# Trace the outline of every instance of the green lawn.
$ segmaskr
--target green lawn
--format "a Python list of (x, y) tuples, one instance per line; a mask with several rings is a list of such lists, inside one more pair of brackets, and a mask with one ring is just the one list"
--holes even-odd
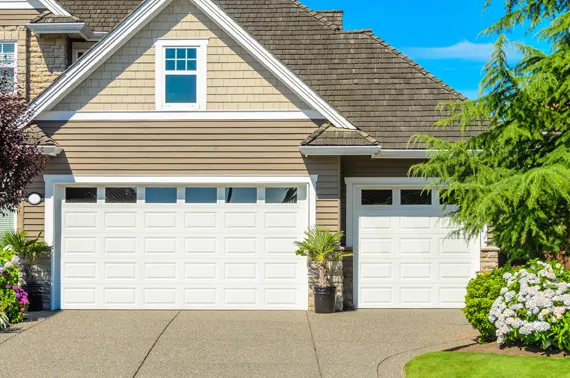
[(451, 352), (435, 352), (421, 355), (409, 361), (405, 366), (406, 378), (447, 378), (451, 377), (470, 378), (556, 378), (570, 377), (570, 357), (565, 359), (528, 356), (512, 356), (477, 353)]

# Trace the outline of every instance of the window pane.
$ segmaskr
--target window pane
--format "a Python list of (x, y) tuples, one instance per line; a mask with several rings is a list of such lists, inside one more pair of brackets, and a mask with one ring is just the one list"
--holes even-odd
[(145, 189), (145, 197), (146, 195), (145, 203), (177, 203), (177, 188), (157, 187), (149, 187)]
[(423, 191), (420, 189), (416, 190), (401, 190), (401, 205), (431, 205), (432, 201), (431, 200), (431, 191)]
[(225, 188), (225, 203), (257, 203), (257, 188), (237, 188)]
[(266, 188), (265, 191), (265, 203), (297, 203), (297, 198), (298, 188)]
[(4, 67), (6, 68), (0, 68), (0, 78), (4, 80), (2, 83), (3, 88), (1, 89), (9, 92), (14, 90), (14, 68), (8, 68)]
[(175, 70), (175, 60), (166, 60), (166, 65), (165, 67), (167, 71), (171, 71)]
[(97, 203), (97, 188), (66, 188), (66, 203)]
[(186, 67), (185, 66), (185, 60), (177, 60), (176, 63), (176, 70), (179, 71), (185, 71)]
[(179, 59), (183, 58), (182, 59), (186, 58), (186, 49), (179, 48), (177, 49), (176, 50), (176, 57)]
[(167, 59), (174, 59), (175, 57), (175, 49), (173, 48), (167, 48), (166, 51), (165, 55)]
[(197, 57), (197, 49), (193, 48), (191, 49), (187, 49), (187, 58), (192, 59), (196, 59)]
[(362, 190), (361, 203), (363, 205), (393, 205), (393, 194), (392, 190)]
[(166, 75), (166, 95), (165, 99), (166, 103), (196, 103), (197, 94), (196, 81), (196, 75)]
[(187, 70), (196, 70), (197, 68), (197, 61), (195, 60), (188, 60), (187, 63)]
[(217, 188), (194, 187), (192, 188), (186, 188), (186, 203), (217, 203)]
[(136, 203), (137, 199), (137, 193), (136, 188), (131, 187), (129, 188), (105, 188), (105, 203)]

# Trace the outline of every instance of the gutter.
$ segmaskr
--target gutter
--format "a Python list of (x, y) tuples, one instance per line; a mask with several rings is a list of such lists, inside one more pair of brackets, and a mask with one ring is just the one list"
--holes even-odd
[(98, 41), (108, 33), (104, 32), (94, 32), (83, 22), (74, 22), (72, 23), (28, 23), (26, 26), (34, 33), (39, 35), (48, 34), (77, 34), (87, 41)]
[(381, 146), (378, 145), (374, 146), (299, 146), (299, 151), (305, 156), (334, 156), (343, 155), (347, 156), (364, 155), (372, 156), (376, 154), (380, 153)]
[(49, 156), (56, 156), (60, 154), (63, 150), (63, 148), (57, 146), (51, 145), (41, 145), (40, 147), (42, 151), (42, 155)]

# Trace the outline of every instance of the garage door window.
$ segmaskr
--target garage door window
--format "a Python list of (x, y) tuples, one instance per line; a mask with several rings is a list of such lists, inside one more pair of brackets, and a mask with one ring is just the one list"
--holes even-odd
[(421, 189), (413, 190), (401, 190), (401, 205), (432, 205), (431, 192), (429, 191), (424, 191)]
[(257, 188), (233, 187), (225, 188), (225, 203), (257, 203)]
[(177, 188), (173, 187), (150, 187), (145, 189), (145, 203), (177, 203)]
[(265, 188), (265, 202), (273, 204), (278, 203), (297, 203), (298, 188)]
[(65, 196), (66, 203), (97, 203), (97, 188), (75, 188), (67, 187)]
[(363, 205), (393, 205), (393, 190), (362, 190), (361, 203)]
[(193, 187), (191, 188), (185, 188), (185, 203), (217, 203), (217, 188), (213, 187)]
[(137, 193), (136, 188), (130, 187), (125, 188), (105, 188), (105, 203), (137, 203)]

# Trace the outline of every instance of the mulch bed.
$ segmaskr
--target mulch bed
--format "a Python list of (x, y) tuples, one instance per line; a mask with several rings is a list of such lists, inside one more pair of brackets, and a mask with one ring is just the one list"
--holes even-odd
[(537, 348), (522, 346), (501, 346), (495, 342), (485, 344), (479, 344), (475, 343), (467, 346), (449, 349), (448, 351), (461, 352), (484, 353), (519, 356), (551, 357), (560, 358), (570, 357), (570, 353), (566, 352), (555, 352), (557, 351), (546, 352), (542, 351)]

